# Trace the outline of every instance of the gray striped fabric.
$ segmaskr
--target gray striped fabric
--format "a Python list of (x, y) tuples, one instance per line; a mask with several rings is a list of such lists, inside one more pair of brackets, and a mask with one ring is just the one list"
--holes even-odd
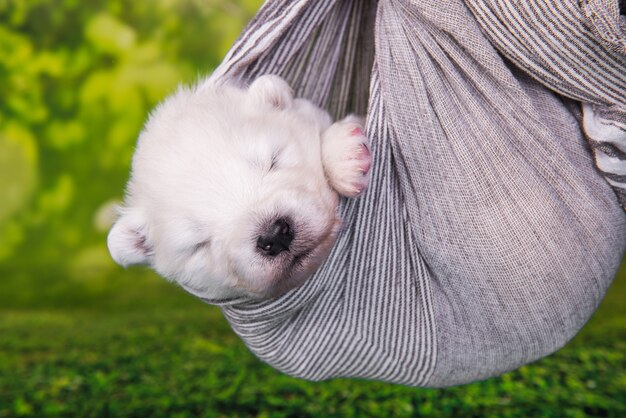
[(493, 45), (506, 57), (547, 87), (565, 96), (589, 104), (583, 108), (585, 112), (585, 131), (595, 154), (597, 165), (614, 188), (622, 207), (626, 210), (626, 17), (622, 14), (617, 0), (561, 0), (557, 3), (543, 0), (528, 0), (521, 2), (482, 0), (474, 0), (466, 2), (481, 28)]
[[(234, 329), (259, 358), (290, 375), (316, 380), (338, 377), (359, 377), (419, 386), (447, 386), (494, 376), (546, 355), (564, 345), (588, 320), (610, 285), (626, 246), (626, 218), (613, 189), (623, 187), (624, 139), (624, 59), (615, 2), (592, 0), (584, 2), (566, 1), (548, 7), (542, 2), (463, 1), (355, 0), (275, 0), (266, 3), (238, 40), (213, 77), (251, 80), (263, 73), (279, 74), (289, 80), (296, 92), (329, 109), (337, 118), (350, 112), (367, 113), (367, 128), (374, 159), (371, 186), (362, 198), (342, 201), (340, 209), (346, 225), (328, 259), (304, 286), (269, 301), (217, 301)], [(605, 177), (598, 171), (580, 123), (584, 126)], [(583, 120), (579, 100), (585, 103)]]

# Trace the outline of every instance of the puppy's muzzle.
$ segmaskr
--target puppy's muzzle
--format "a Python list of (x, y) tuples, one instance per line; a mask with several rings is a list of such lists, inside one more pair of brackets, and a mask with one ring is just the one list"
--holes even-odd
[(286, 218), (280, 218), (270, 225), (257, 239), (257, 246), (263, 254), (273, 257), (284, 251), (288, 250), (294, 238), (294, 233), (290, 224)]

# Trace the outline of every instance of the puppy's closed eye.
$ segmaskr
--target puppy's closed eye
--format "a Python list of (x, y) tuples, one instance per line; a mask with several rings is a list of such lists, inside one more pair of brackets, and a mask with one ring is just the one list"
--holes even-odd
[(281, 150), (277, 150), (275, 151), (274, 151), (271, 157), (271, 161), (268, 172), (269, 171), (270, 172), (278, 167), (279, 159)]
[(266, 174), (278, 168), (280, 164), (280, 156), (283, 149), (279, 149), (272, 151), (272, 154), (268, 156), (267, 154), (261, 156), (257, 155), (248, 159), (249, 164)]
[(194, 245), (192, 248), (191, 255), (195, 254), (200, 251), (209, 247), (211, 242), (210, 243), (210, 239), (208, 239)]

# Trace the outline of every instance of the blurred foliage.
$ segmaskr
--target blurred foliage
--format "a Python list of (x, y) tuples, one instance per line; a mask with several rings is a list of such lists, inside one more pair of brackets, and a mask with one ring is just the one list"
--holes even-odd
[(626, 285), (626, 269), (622, 272), (597, 314), (574, 342), (554, 356), (495, 379), (446, 390), (422, 390), (372, 382), (337, 380), (326, 383), (311, 383), (284, 376), (255, 359), (227, 325), (217, 308), (208, 307), (145, 269), (123, 270), (113, 264), (106, 250), (105, 239), (114, 203), (121, 198), (136, 137), (150, 109), (180, 82), (190, 83), (216, 66), (244, 25), (260, 5), (261, 0), (91, 0), (0, 0), (0, 418), (19, 416), (137, 416), (431, 416), (626, 416), (626, 307), (622, 300)]
[(217, 65), (246, 22), (258, 8), (261, 0), (156, 0), (135, 2), (127, 0), (94, 1), (62, 0), (0, 0), (0, 249), (0, 268), (8, 280), (16, 272), (31, 271), (30, 277), (20, 277), (22, 289), (28, 283), (53, 277), (62, 280), (98, 279), (118, 271), (110, 260), (105, 245), (105, 234), (113, 212), (111, 203), (121, 199), (135, 140), (150, 109), (180, 82), (191, 82)]

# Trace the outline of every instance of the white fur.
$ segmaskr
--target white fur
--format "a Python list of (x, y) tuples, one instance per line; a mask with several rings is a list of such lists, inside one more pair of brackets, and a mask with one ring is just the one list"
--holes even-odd
[[(149, 264), (162, 275), (200, 296), (215, 299), (242, 296), (265, 297), (277, 295), (302, 283), (319, 265), (329, 252), (335, 240), (340, 221), (337, 216), (338, 192), (350, 196), (358, 195), (365, 187), (370, 154), (362, 149), (365, 139), (362, 135), (354, 135), (354, 126), (361, 127), (359, 119), (352, 118), (333, 124), (329, 115), (306, 100), (296, 99), (287, 83), (277, 76), (262, 76), (248, 88), (232, 85), (217, 85), (205, 80), (196, 88), (181, 88), (156, 108), (140, 136), (134, 157), (124, 207), (109, 234), (108, 243), (112, 257), (121, 265)], [(278, 217), (287, 217), (292, 220), (295, 237), (289, 250), (273, 258), (259, 252), (256, 241), (264, 225)]]

